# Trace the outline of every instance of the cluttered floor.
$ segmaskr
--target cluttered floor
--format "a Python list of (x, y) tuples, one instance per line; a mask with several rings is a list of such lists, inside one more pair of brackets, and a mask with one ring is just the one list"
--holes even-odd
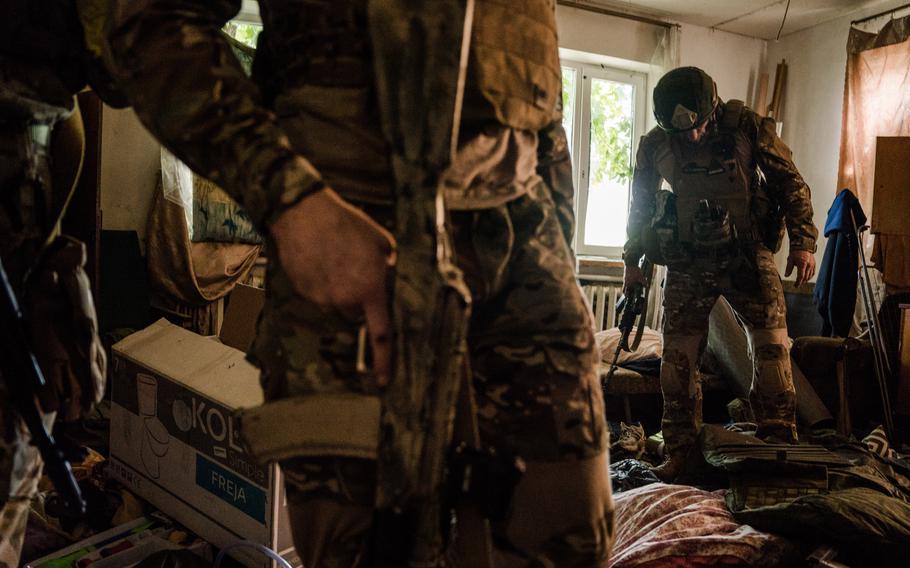
[[(721, 300), (713, 312), (707, 352), (701, 365), (705, 423), (681, 473), (672, 484), (661, 483), (648, 467), (665, 459), (660, 428), (659, 363), (660, 335), (647, 329), (641, 349), (624, 359), (605, 388), (609, 417), (626, 417), (627, 421), (611, 422), (611, 479), (615, 497), (617, 534), (610, 566), (905, 566), (910, 545), (910, 448), (893, 442), (906, 441), (906, 424), (883, 426), (883, 413), (875, 380), (870, 345), (855, 339), (807, 337), (797, 338), (790, 351), (796, 385), (800, 445), (768, 444), (754, 437), (756, 428), (748, 400), (748, 381), (736, 380), (751, 373), (744, 333)], [(619, 333), (615, 328), (598, 334), (602, 352), (612, 355)], [(602, 362), (602, 377), (607, 375), (611, 360)]]
[[(219, 337), (203, 336), (163, 319), (139, 331), (121, 330), (104, 338), (110, 349), (110, 393), (87, 420), (54, 433), (66, 446), (85, 448), (85, 455), (73, 462), (73, 470), (87, 505), (84, 517), (68, 513), (46, 477), (32, 506), (21, 559), (28, 567), (121, 567), (300, 566), (290, 537), (277, 466), (263, 466), (252, 461), (239, 445), (233, 410), (263, 403), (258, 370), (245, 360), (252, 323), (247, 310), (261, 308), (262, 289), (246, 287), (235, 296)], [(237, 320), (244, 322), (240, 329), (231, 323)]]
[[(713, 335), (702, 367), (705, 423), (679, 477), (671, 484), (661, 483), (648, 467), (664, 459), (660, 431), (659, 334), (649, 332), (635, 356), (625, 357), (604, 388), (612, 439), (610, 474), (614, 492), (616, 537), (609, 567), (800, 566), (901, 566), (910, 551), (910, 454), (897, 435), (881, 426), (867, 346), (856, 340), (797, 338), (791, 351), (797, 380), (800, 445), (770, 445), (754, 437), (755, 426), (747, 400), (748, 384), (732, 376), (752, 372), (742, 334), (733, 320), (712, 321)], [(46, 478), (32, 506), (22, 557), (29, 567), (139, 567), (270, 565), (263, 548), (280, 551), (290, 566), (298, 566), (280, 510), (280, 480), (277, 468), (262, 468), (244, 461), (240, 449), (233, 446), (231, 412), (238, 401), (259, 397), (257, 372), (243, 358), (243, 345), (201, 336), (162, 320), (136, 333), (112, 338), (112, 394), (89, 419), (56, 435), (87, 449), (73, 468), (89, 507), (87, 516), (69, 516)], [(602, 353), (613, 354), (617, 331), (609, 329), (598, 336)], [(257, 293), (237, 302), (233, 310), (248, 310)], [(243, 539), (249, 546), (219, 555)], [(233, 388), (206, 389), (206, 384), (233, 384)], [(604, 379), (612, 361), (601, 363)]]

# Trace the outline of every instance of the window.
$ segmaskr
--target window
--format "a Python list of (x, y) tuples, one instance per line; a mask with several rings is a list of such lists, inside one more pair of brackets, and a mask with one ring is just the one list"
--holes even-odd
[(222, 29), (223, 33), (236, 41), (231, 46), (234, 53), (247, 75), (251, 75), (259, 35), (263, 29), (263, 25), (259, 22), (247, 21), (240, 18), (245, 17), (250, 18), (252, 17), (241, 13), (237, 18), (226, 23)]
[(236, 20), (233, 20), (225, 24), (223, 30), (226, 34), (247, 46), (254, 49), (257, 47), (257, 42), (258, 36), (263, 27), (261, 23), (248, 22)]
[(634, 152), (644, 129), (645, 97), (645, 74), (619, 70), (600, 65), (563, 61), (563, 123), (566, 130), (573, 162), (573, 175), (576, 191), (576, 204), (578, 223), (575, 246), (577, 254), (619, 258), (624, 241), (629, 204)]

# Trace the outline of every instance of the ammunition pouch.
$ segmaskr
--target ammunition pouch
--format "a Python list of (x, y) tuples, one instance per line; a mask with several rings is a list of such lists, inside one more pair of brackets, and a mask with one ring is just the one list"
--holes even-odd
[(704, 201), (700, 205), (694, 217), (692, 229), (693, 237), (693, 251), (696, 262), (707, 263), (713, 271), (723, 271), (729, 268), (731, 263), (738, 253), (737, 241), (734, 227), (729, 212), (722, 206)]
[(690, 248), (679, 239), (676, 203), (676, 196), (673, 192), (665, 190), (659, 190), (655, 197), (655, 213), (650, 223), (643, 228), (641, 236), (641, 241), (646, 258), (656, 265), (677, 266), (683, 266), (689, 264), (692, 260), (692, 254)]
[(451, 448), (447, 461), (447, 471), (446, 488), (447, 502), (451, 505), (467, 500), (479, 508), (483, 516), (493, 522), (502, 521), (508, 518), (514, 492), (526, 468), (524, 461), (520, 457), (499, 452), (495, 448), (475, 449), (463, 443)]
[(296, 457), (331, 456), (371, 459), (377, 459), (378, 455), (381, 404), (378, 397), (349, 394), (318, 394), (309, 396), (282, 399), (255, 407), (241, 410), (237, 414), (241, 442), (246, 451), (259, 462), (279, 461)]
[(642, 227), (640, 238), (645, 257), (655, 264), (660, 265), (666, 265), (666, 261), (663, 256), (660, 246), (661, 237), (658, 233), (653, 224)]
[(783, 208), (768, 195), (763, 182), (759, 182), (752, 195), (751, 204), (751, 211), (753, 222), (757, 228), (761, 243), (772, 252), (776, 253), (780, 250), (785, 232), (785, 218)]

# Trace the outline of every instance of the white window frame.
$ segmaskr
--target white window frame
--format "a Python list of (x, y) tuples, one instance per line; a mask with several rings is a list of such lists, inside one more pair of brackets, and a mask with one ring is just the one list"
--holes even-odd
[(584, 244), (583, 239), (585, 228), (589, 189), (590, 137), (590, 121), (591, 113), (590, 104), (592, 79), (601, 79), (633, 85), (634, 89), (633, 124), (631, 146), (631, 165), (634, 169), (634, 161), (638, 143), (645, 131), (647, 120), (646, 112), (647, 98), (647, 75), (642, 72), (621, 69), (601, 64), (591, 64), (572, 60), (562, 59), (561, 66), (574, 69), (576, 74), (576, 86), (574, 96), (573, 136), (571, 152), (573, 164), (573, 182), (576, 189), (575, 211), (577, 222), (575, 241), (575, 249), (578, 255), (619, 259), (622, 255), (622, 246), (601, 246)]

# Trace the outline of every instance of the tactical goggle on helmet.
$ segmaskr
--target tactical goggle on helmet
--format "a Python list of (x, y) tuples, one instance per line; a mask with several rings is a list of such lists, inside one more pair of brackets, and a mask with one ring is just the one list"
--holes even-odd
[(696, 67), (681, 67), (667, 72), (658, 82), (653, 92), (655, 118), (660, 128), (671, 133), (687, 131), (701, 126), (714, 112), (718, 104), (715, 82), (707, 73)]

